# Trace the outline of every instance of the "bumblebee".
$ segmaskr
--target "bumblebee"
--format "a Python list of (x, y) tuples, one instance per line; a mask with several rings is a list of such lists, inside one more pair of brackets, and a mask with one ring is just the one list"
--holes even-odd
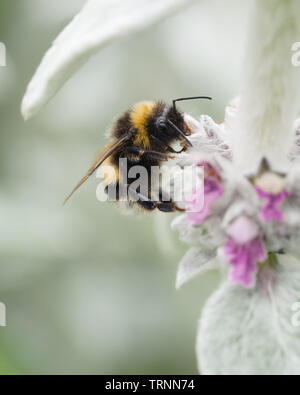
[[(188, 126), (185, 122), (183, 113), (176, 108), (176, 103), (180, 101), (199, 99), (212, 99), (205, 96), (182, 98), (174, 100), (172, 106), (161, 102), (142, 102), (135, 105), (117, 120), (109, 133), (110, 142), (103, 148), (87, 173), (79, 182), (64, 202), (64, 205), (86, 180), (102, 165), (111, 170), (104, 174), (103, 180), (106, 186), (105, 190), (110, 199), (110, 190), (116, 191), (115, 198), (110, 200), (122, 201), (126, 200), (130, 206), (136, 205), (145, 211), (150, 211), (158, 210), (164, 212), (182, 211), (170, 198), (166, 198), (162, 189), (160, 187), (154, 198), (151, 183), (151, 169), (155, 166), (161, 166), (162, 162), (172, 159), (174, 155), (182, 152), (192, 145), (188, 138), (191, 132)], [(147, 193), (141, 191), (141, 188), (134, 189), (131, 184), (135, 181), (135, 177), (128, 177), (120, 168), (121, 159), (126, 160), (126, 172), (130, 173), (130, 169), (136, 166), (142, 166), (147, 172)], [(171, 145), (178, 141), (182, 147), (181, 151), (175, 151)]]

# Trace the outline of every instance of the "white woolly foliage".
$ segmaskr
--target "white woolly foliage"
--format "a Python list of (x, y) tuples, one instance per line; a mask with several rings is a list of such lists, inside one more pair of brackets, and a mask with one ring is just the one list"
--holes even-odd
[(221, 222), (220, 218), (212, 217), (205, 221), (205, 224), (199, 225), (195, 225), (191, 223), (185, 214), (175, 217), (175, 219), (172, 223), (172, 229), (178, 231), (179, 233), (180, 240), (193, 246), (198, 246), (213, 250), (220, 246), (225, 243), (226, 237), (221, 229)]
[(192, 247), (186, 254), (180, 263), (179, 268), (177, 273), (176, 288), (178, 289), (182, 287), (185, 283), (192, 279), (197, 275), (205, 272), (211, 270), (216, 269), (220, 266), (216, 258), (216, 250), (210, 250), (202, 248)]
[[(193, 246), (184, 257), (180, 265), (177, 277), (178, 288), (198, 274), (224, 266), (224, 245), (227, 239), (226, 229), (236, 217), (246, 215), (259, 224), (268, 252), (283, 250), (300, 257), (300, 217), (299, 213), (300, 191), (299, 165), (300, 145), (300, 122), (293, 123), (297, 113), (300, 72), (291, 63), (291, 45), (300, 38), (300, 0), (254, 0), (255, 9), (245, 64), (245, 73), (241, 96), (226, 109), (225, 123), (218, 125), (209, 116), (202, 116), (199, 122), (186, 115), (185, 121), (194, 133), (189, 137), (195, 149), (180, 156), (178, 162), (180, 166), (195, 164), (207, 159), (220, 173), (224, 194), (213, 205), (210, 215), (202, 225), (196, 225), (189, 220), (187, 215), (178, 216), (173, 222), (172, 227), (179, 231), (181, 240)], [(210, 299), (204, 309), (199, 328), (197, 350), (200, 371), (204, 374), (300, 374), (300, 328), (292, 325), (295, 304), (300, 301), (300, 261), (290, 255), (277, 255), (278, 264), (264, 267), (259, 272), (255, 288), (250, 290), (230, 283), (226, 280)], [(57, 38), (43, 59), (28, 87), (22, 103), (22, 113), (25, 119), (32, 117), (48, 102), (63, 85), (93, 54), (112, 41), (125, 35), (143, 30), (196, 0), (88, 0), (82, 10)], [(253, 175), (264, 157), (269, 160), (273, 171), (288, 172), (287, 187), (291, 197), (281, 204), (285, 220), (281, 223), (260, 223), (259, 212), (262, 204), (247, 176)], [(293, 168), (289, 159), (293, 160)]]
[(300, 118), (298, 118), (294, 123), (294, 143), (292, 147), (291, 151), (289, 155), (289, 158), (291, 161), (295, 161), (300, 159)]
[[(209, 219), (199, 226), (193, 224), (184, 216), (174, 220), (173, 229), (179, 230), (181, 240), (193, 246), (201, 245), (207, 248), (214, 248), (223, 246), (226, 235), (226, 229), (235, 218), (245, 215), (254, 220), (261, 228), (267, 250), (273, 252), (283, 250), (296, 256), (300, 256), (300, 216), (299, 212), (300, 200), (300, 171), (299, 156), (295, 155), (287, 174), (285, 188), (290, 192), (290, 197), (281, 204), (284, 220), (283, 222), (274, 221), (266, 222), (261, 220), (258, 214), (265, 203), (259, 198), (255, 188), (250, 180), (252, 176), (258, 172), (258, 165), (254, 173), (249, 173), (245, 176), (241, 168), (236, 165), (227, 154), (231, 153), (230, 148), (224, 150), (220, 147), (226, 147), (226, 143), (236, 124), (238, 111), (239, 100), (235, 100), (226, 109), (225, 123), (217, 125), (209, 116), (201, 116), (200, 121), (196, 121), (190, 117), (186, 116), (189, 126), (194, 132), (190, 138), (194, 147), (184, 154), (179, 156), (179, 163), (184, 166), (203, 161), (207, 161), (213, 164), (221, 174), (224, 191), (223, 196), (214, 203)], [(294, 134), (296, 138), (299, 133), (299, 119), (294, 124)]]
[(245, 55), (245, 73), (241, 96), (241, 101), (239, 109), (239, 121), (236, 126), (232, 141), (236, 163), (246, 172), (254, 170), (263, 156), (267, 158), (275, 170), (281, 171), (289, 167), (287, 158), (291, 147), (293, 136), (293, 123), (297, 114), (298, 106), (300, 74), (298, 69), (292, 65), (291, 56), (291, 44), (299, 40), (300, 28), (299, 24), (300, 6), (299, 0), (255, 0), (255, 10), (252, 22), (248, 49)]
[(286, 178), (286, 188), (289, 192), (290, 196), (281, 206), (283, 212), (284, 220), (283, 222), (273, 222), (261, 223), (265, 237), (266, 245), (269, 251), (277, 251), (282, 249), (291, 254), (300, 255), (300, 209), (299, 211), (300, 203), (300, 167), (298, 162), (294, 162)]
[(228, 139), (226, 131), (224, 124), (220, 125), (216, 124), (211, 117), (203, 114), (200, 118), (199, 122), (194, 120), (191, 122), (191, 117), (185, 116), (185, 119), (193, 132), (192, 136), (189, 138), (195, 149), (196, 150), (201, 150), (202, 154), (213, 155), (219, 155), (227, 158), (231, 158), (231, 151), (227, 143)]
[(291, 196), (290, 195), (290, 200), (300, 201), (300, 163), (298, 161), (293, 163), (289, 172), (286, 179), (286, 187), (289, 191)]
[(197, 351), (200, 373), (214, 375), (253, 374), (279, 375), (286, 374), (300, 374), (300, 328), (293, 325), (294, 312), (293, 307), (300, 299), (300, 261), (288, 256), (277, 256), (279, 264), (272, 269), (266, 269), (260, 273), (260, 277), (255, 290), (247, 290), (239, 286), (234, 286), (226, 282), (214, 293), (205, 306), (200, 323), (197, 344)]
[(22, 103), (22, 113), (25, 119), (29, 119), (37, 113), (55, 94), (72, 75), (94, 54), (104, 46), (115, 40), (128, 34), (142, 30), (184, 7), (196, 0), (89, 0), (80, 12), (58, 37), (44, 57), (28, 87)]

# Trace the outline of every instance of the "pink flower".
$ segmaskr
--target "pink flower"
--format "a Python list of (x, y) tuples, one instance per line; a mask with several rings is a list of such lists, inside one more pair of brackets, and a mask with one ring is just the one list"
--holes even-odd
[(282, 202), (290, 196), (289, 192), (286, 189), (276, 194), (273, 194), (265, 191), (259, 187), (256, 187), (256, 190), (260, 199), (262, 200), (266, 200), (265, 204), (261, 210), (259, 215), (262, 221), (269, 222), (276, 219), (279, 223), (283, 221), (283, 213), (279, 207)]
[(212, 205), (219, 197), (223, 195), (224, 190), (221, 184), (217, 181), (209, 178), (204, 178), (204, 200), (200, 198), (199, 194), (203, 191), (196, 191), (188, 198), (186, 203), (187, 207), (187, 213), (188, 219), (192, 222), (196, 224), (202, 224), (207, 218), (210, 214)]
[(229, 262), (233, 267), (231, 273), (231, 283), (239, 283), (248, 288), (254, 287), (257, 270), (257, 263), (265, 260), (267, 256), (262, 239), (260, 235), (258, 226), (247, 217), (243, 216), (235, 220), (233, 224), (228, 228), (227, 232), (230, 237), (227, 241), (224, 248), (224, 253), (228, 258)]

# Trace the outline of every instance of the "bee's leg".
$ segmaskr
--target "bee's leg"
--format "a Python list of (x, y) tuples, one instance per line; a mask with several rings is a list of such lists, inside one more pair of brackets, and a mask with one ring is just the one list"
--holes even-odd
[(187, 151), (188, 147), (186, 146), (184, 146), (181, 150), (176, 153), (179, 154), (180, 154)]
[[(150, 139), (152, 142), (153, 143), (158, 146), (161, 150), (166, 152), (167, 151), (175, 153), (177, 151), (175, 151), (170, 147), (158, 138), (153, 135), (150, 135)], [(170, 148), (171, 150), (173, 151), (169, 151)]]
[(131, 146), (127, 146), (123, 148), (121, 154), (125, 156), (130, 162), (137, 163), (141, 160), (141, 150), (139, 147)]
[(178, 154), (182, 154), (181, 153), (186, 151), (186, 147), (183, 148), (179, 151), (175, 151), (173, 148), (169, 147), (169, 151), (170, 149), (169, 153), (170, 152)]
[(135, 203), (143, 209), (147, 211), (151, 211), (155, 210), (157, 206), (155, 202), (147, 197), (128, 186), (128, 197), (132, 199)]
[(175, 150), (171, 147), (167, 145), (155, 136), (151, 135), (150, 138), (151, 141), (162, 149), (163, 151), (171, 153), (178, 154), (182, 153), (184, 149), (180, 150), (182, 151), (177, 151)]
[(142, 157), (142, 156), (147, 155), (148, 157), (162, 161), (166, 161), (170, 159), (174, 159), (174, 157), (170, 155), (160, 152), (149, 150), (144, 150), (143, 148), (134, 146), (128, 146), (123, 149), (122, 152), (128, 156), (129, 154), (129, 159), (134, 162), (139, 162)]
[(153, 159), (156, 159), (160, 161), (167, 161), (171, 159), (175, 159), (175, 157), (174, 156), (163, 153), (158, 152), (149, 150), (145, 150), (144, 153), (144, 154)]
[(177, 212), (177, 211), (181, 212), (185, 212), (185, 210), (180, 208), (173, 202), (160, 202), (156, 204), (158, 210), (164, 212)]
[(162, 188), (160, 188), (159, 193), (159, 201), (157, 204), (157, 209), (164, 212), (171, 212), (180, 211), (185, 212), (185, 210), (184, 209), (180, 209), (172, 200), (171, 197), (167, 196), (165, 193)]
[(128, 188), (128, 195), (133, 199), (136, 204), (146, 211), (153, 211), (157, 209), (162, 212), (175, 212), (179, 211), (181, 212), (185, 212), (185, 210), (178, 207), (175, 203), (171, 201), (167, 202), (161, 202), (163, 201), (156, 202), (150, 199), (138, 192), (129, 187)]

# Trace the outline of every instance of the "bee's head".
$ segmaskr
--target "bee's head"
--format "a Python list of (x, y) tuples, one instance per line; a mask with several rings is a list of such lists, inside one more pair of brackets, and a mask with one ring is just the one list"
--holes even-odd
[(190, 133), (184, 121), (184, 117), (182, 113), (175, 108), (177, 107), (171, 106), (165, 106), (161, 112), (157, 117), (155, 122), (155, 126), (161, 138), (167, 140), (184, 140), (187, 146), (191, 146), (190, 142), (186, 136)]
[(176, 108), (175, 110), (171, 107), (166, 105), (164, 109), (161, 114), (157, 117), (156, 122), (156, 128), (161, 132), (173, 135), (170, 125), (169, 121), (170, 121), (175, 124), (178, 128), (182, 129), (184, 125), (184, 120), (182, 112), (181, 114)]
[(187, 146), (192, 146), (187, 136), (190, 135), (190, 131), (187, 127), (184, 121), (184, 117), (182, 113), (176, 108), (176, 103), (180, 101), (185, 101), (189, 100), (202, 99), (212, 100), (212, 97), (202, 96), (183, 98), (174, 100), (172, 106), (165, 106), (162, 111), (158, 116), (156, 120), (156, 128), (162, 135), (167, 136), (171, 139), (177, 139), (184, 140)]

